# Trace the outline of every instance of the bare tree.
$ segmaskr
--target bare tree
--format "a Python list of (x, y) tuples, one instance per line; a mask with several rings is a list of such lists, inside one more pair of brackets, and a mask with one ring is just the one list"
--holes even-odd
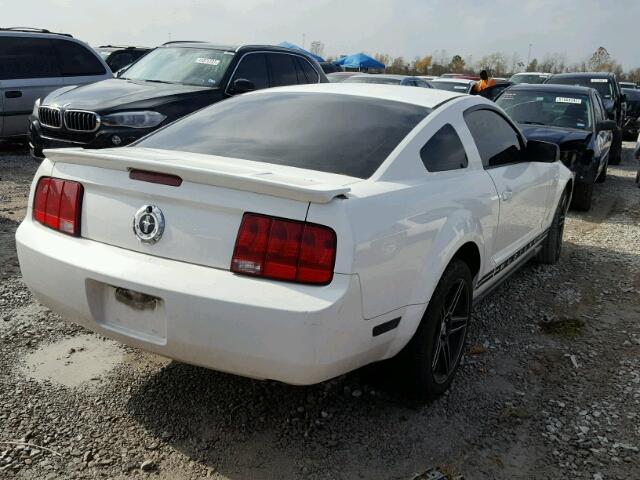
[(324, 55), (324, 50), (325, 46), (323, 42), (318, 40), (316, 40), (311, 42), (310, 48), (310, 52), (321, 57), (325, 56)]

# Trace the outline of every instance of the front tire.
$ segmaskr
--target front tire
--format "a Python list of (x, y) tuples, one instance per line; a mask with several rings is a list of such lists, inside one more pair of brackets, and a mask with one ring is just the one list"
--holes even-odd
[(453, 260), (443, 274), (435, 290), (415, 335), (399, 355), (401, 374), (406, 380), (410, 393), (421, 401), (432, 399), (444, 393), (449, 387), (455, 375), (464, 351), (467, 329), (471, 319), (472, 305), (472, 279), (470, 270), (466, 263), (461, 260)]
[[(554, 264), (558, 262), (560, 258), (562, 247), (562, 243), (567, 206), (568, 194), (566, 191), (562, 196), (558, 205), (548, 234), (539, 253), (536, 258), (539, 263), (546, 264)], [(574, 194), (575, 197), (575, 189)]]
[(596, 183), (603, 183), (606, 181), (608, 168), (608, 159), (603, 169), (600, 173), (596, 179)]
[(594, 185), (593, 183), (576, 183), (574, 189), (572, 201), (571, 205), (573, 209), (580, 211), (588, 211), (591, 207)]

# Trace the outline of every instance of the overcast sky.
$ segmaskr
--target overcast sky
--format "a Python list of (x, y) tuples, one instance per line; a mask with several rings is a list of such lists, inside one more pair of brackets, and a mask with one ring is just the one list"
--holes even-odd
[(500, 51), (510, 55), (516, 51), (526, 61), (529, 45), (533, 44), (531, 57), (542, 58), (545, 53), (565, 53), (570, 64), (585, 59), (599, 46), (604, 46), (626, 69), (640, 67), (640, 48), (637, 34), (640, 17), (640, 0), (343, 0), (227, 0), (223, 1), (171, 0), (114, 0), (106, 1), (84, 0), (0, 0), (1, 26), (35, 26), (69, 33), (95, 46), (105, 44), (133, 44), (153, 46), (171, 39), (207, 40), (219, 43), (278, 43), (284, 40), (301, 45), (304, 32), (307, 48), (312, 40), (321, 40), (325, 45), (325, 55), (348, 54), (363, 51), (371, 54), (381, 52), (408, 59), (443, 49), (450, 55), (473, 56), (474, 62), (484, 54)]

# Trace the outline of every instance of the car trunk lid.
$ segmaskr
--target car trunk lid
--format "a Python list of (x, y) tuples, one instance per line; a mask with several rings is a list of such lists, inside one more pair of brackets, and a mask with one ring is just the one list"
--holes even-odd
[[(239, 225), (245, 212), (252, 212), (298, 220), (305, 220), (309, 203), (330, 203), (334, 197), (350, 192), (349, 183), (359, 180), (349, 177), (269, 164), (189, 153), (131, 148), (95, 151), (78, 149), (46, 150), (45, 154), (54, 164), (52, 176), (82, 182), (84, 193), (81, 221), (81, 236), (107, 244), (156, 256), (224, 269), (229, 269)], [(155, 242), (143, 242), (133, 226), (136, 214), (142, 207), (154, 207), (160, 210), (164, 219), (164, 230), (160, 239)], [(133, 179), (131, 173), (140, 171), (177, 177), (181, 180), (179, 186)]]

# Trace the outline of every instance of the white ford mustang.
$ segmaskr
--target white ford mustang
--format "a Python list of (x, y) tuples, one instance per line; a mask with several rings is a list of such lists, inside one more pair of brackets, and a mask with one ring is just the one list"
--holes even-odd
[(131, 147), (100, 150), (67, 149), (49, 150), (32, 183), (28, 213), (15, 235), (24, 280), (41, 302), (69, 320), (114, 339), (185, 362), (246, 376), (298, 384), (316, 383), (379, 360), (394, 358), (421, 397), (437, 396), (449, 386), (461, 358), (473, 304), (533, 256), (548, 264), (559, 259), (565, 214), (572, 190), (572, 175), (558, 160), (557, 146), (527, 140), (497, 106), (482, 98), (436, 90), (377, 85), (323, 84), (258, 91), (221, 102), (163, 128)]

